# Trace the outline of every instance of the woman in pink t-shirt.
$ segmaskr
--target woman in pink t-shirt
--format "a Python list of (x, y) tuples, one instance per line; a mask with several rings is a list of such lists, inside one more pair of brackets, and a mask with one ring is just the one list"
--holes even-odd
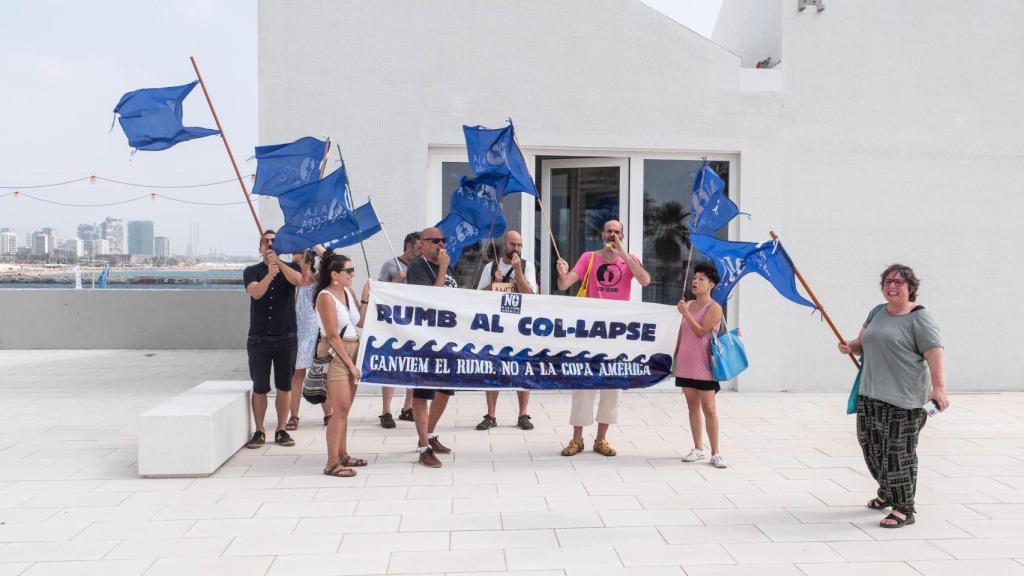
[(723, 317), (722, 307), (711, 298), (711, 291), (720, 280), (717, 270), (710, 264), (703, 263), (696, 265), (692, 281), (692, 291), (696, 299), (688, 302), (681, 299), (676, 306), (684, 318), (680, 330), (675, 361), (676, 386), (680, 387), (686, 399), (694, 448), (681, 459), (685, 462), (704, 460), (707, 456), (703, 448), (702, 411), (705, 420), (711, 451), (711, 464), (718, 468), (724, 468), (728, 465), (719, 452), (718, 419), (716, 408), (716, 395), (721, 387), (712, 375), (709, 360), (711, 335), (718, 329)]

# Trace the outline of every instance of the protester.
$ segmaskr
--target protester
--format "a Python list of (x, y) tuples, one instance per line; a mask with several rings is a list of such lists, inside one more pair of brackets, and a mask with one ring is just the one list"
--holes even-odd
[(320, 338), (317, 348), (317, 356), (331, 355), (332, 359), (327, 372), (327, 390), (332, 414), (326, 429), (327, 463), (323, 473), (331, 476), (350, 477), (356, 474), (352, 467), (366, 466), (366, 460), (351, 457), (347, 451), (347, 432), (348, 416), (355, 394), (360, 373), (357, 362), (359, 342), (359, 328), (363, 325), (369, 287), (368, 282), (364, 287), (361, 299), (357, 302), (352, 286), (355, 270), (349, 258), (328, 252), (324, 256), (316, 289), (316, 307)]
[[(627, 252), (621, 242), (623, 235), (623, 226), (618, 220), (608, 220), (602, 228), (602, 239), (605, 244), (600, 250), (582, 254), (573, 269), (569, 271), (567, 262), (559, 257), (556, 265), (558, 274), (558, 290), (565, 290), (583, 278), (588, 288), (587, 297), (612, 300), (629, 300), (633, 278), (642, 286), (650, 284), (650, 275), (642, 266), (638, 257)], [(605, 456), (615, 456), (616, 452), (609, 444), (606, 438), (609, 425), (617, 422), (617, 415), (621, 394), (620, 389), (603, 389), (599, 390), (573, 390), (570, 422), (574, 427), (573, 438), (562, 452), (563, 456), (572, 456), (584, 450), (583, 427), (594, 423), (594, 401), (600, 396), (596, 418), (598, 425), (593, 450)]]
[(270, 375), (273, 368), (276, 396), (277, 428), (274, 442), (282, 446), (294, 446), (294, 441), (284, 429), (289, 409), (291, 385), (298, 347), (295, 308), (295, 287), (302, 282), (297, 263), (282, 264), (271, 247), (276, 234), (273, 230), (266, 230), (261, 238), (260, 249), (263, 261), (244, 270), (243, 277), (246, 290), (250, 297), (250, 325), (247, 344), (250, 377), (253, 383), (251, 402), (256, 431), (246, 445), (247, 448), (260, 448), (265, 442), (264, 421), (267, 409), (267, 395), (270, 390)]
[(684, 318), (680, 330), (675, 361), (676, 386), (681, 388), (687, 403), (689, 421), (694, 447), (681, 460), (685, 462), (694, 462), (708, 458), (703, 449), (702, 412), (704, 417), (711, 451), (711, 464), (717, 468), (727, 468), (727, 463), (719, 451), (719, 423), (716, 406), (716, 394), (722, 388), (712, 375), (709, 359), (712, 334), (718, 330), (723, 317), (722, 307), (711, 298), (711, 292), (721, 279), (715, 267), (702, 262), (695, 267), (691, 287), (695, 299), (688, 302), (681, 298), (676, 307)]
[[(318, 332), (318, 326), (314, 304), (314, 292), (317, 279), (315, 268), (315, 256), (313, 251), (305, 250), (292, 255), (292, 261), (298, 264), (302, 280), (296, 288), (295, 305), (298, 345), (295, 364), (295, 369), (292, 379), (292, 390), (296, 392), (291, 394), (290, 407), (290, 416), (284, 430), (295, 431), (299, 424), (299, 414), (302, 397), (301, 388), (307, 370), (312, 364), (315, 354)], [(326, 425), (329, 418), (329, 402), (323, 402), (322, 407), (324, 414), (324, 424)]]
[[(400, 283), (405, 282), (408, 265), (419, 256), (418, 248), (419, 232), (412, 232), (405, 236), (403, 247), (403, 253), (396, 258), (386, 260), (380, 270), (378, 277), (380, 281)], [(388, 429), (396, 428), (396, 424), (391, 413), (391, 404), (395, 391), (395, 387), (381, 386), (383, 411), (379, 417), (381, 427)], [(403, 409), (399, 413), (399, 420), (413, 421), (412, 410), (412, 394), (406, 391)]]
[[(431, 468), (441, 467), (441, 463), (435, 454), (451, 454), (451, 450), (440, 442), (435, 431), (438, 423), (454, 390), (439, 390), (416, 388), (413, 391), (412, 409), (418, 437), (419, 463)], [(407, 283), (411, 285), (431, 286), (457, 288), (457, 282), (449, 271), (450, 258), (446, 250), (447, 240), (440, 229), (433, 227), (426, 229), (421, 233), (419, 243), (420, 256), (409, 265), (407, 271)], [(427, 400), (431, 401), (428, 409)]]
[(874, 510), (893, 509), (879, 524), (885, 528), (899, 528), (915, 522), (915, 499), (918, 465), (916, 450), (920, 432), (928, 418), (923, 406), (933, 400), (939, 410), (945, 410), (950, 403), (946, 393), (943, 346), (938, 326), (924, 307), (916, 304), (920, 282), (910, 267), (894, 263), (881, 273), (881, 289), (885, 302), (871, 311), (857, 338), (839, 346), (841, 354), (862, 354), (862, 368), (856, 408), (857, 435), (868, 469), (879, 486), (876, 497), (866, 504)]
[[(523, 245), (522, 237), (517, 231), (509, 230), (504, 233), (502, 244), (502, 256), (495, 262), (488, 263), (482, 272), (477, 289), (482, 290), (489, 290), (501, 288), (501, 291), (513, 292), (523, 294), (537, 294), (537, 287), (533, 262), (529, 260), (523, 260), (521, 256)], [(487, 430), (497, 425), (496, 414), (496, 406), (498, 391), (485, 391), (487, 411), (480, 423), (476, 426), (476, 430)], [(527, 412), (529, 397), (529, 391), (518, 391), (519, 413), (517, 425), (521, 430), (532, 430), (534, 426)]]

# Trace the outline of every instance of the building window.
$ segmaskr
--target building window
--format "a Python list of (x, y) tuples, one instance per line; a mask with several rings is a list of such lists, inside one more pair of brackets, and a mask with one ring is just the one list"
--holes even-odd
[[(475, 288), (484, 264), (494, 259), (490, 241), (485, 241), (466, 248), (452, 271), (460, 287), (467, 288)], [(446, 162), (441, 163), (442, 171), (442, 205), (442, 220), (449, 212), (452, 195), (458, 187), (463, 176), (472, 178), (476, 174), (471, 170), (468, 162)], [(507, 229), (521, 230), (521, 203), (519, 194), (511, 194), (502, 199), (502, 205)], [(499, 244), (497, 249), (500, 254), (500, 239), (494, 239)], [(481, 253), (482, 247), (486, 252), (481, 259)]]
[[(643, 219), (644, 235), (643, 251), (645, 267), (651, 275), (651, 284), (643, 288), (643, 301), (674, 305), (680, 300), (690, 247), (689, 234), (692, 188), (694, 180), (702, 164), (702, 160), (662, 160), (644, 159)], [(730, 163), (726, 161), (710, 161), (709, 166), (726, 182), (725, 195), (729, 195), (729, 175)], [(707, 259), (695, 251), (689, 271), (692, 276), (692, 266)], [(728, 226), (715, 233), (716, 238), (728, 239)], [(692, 298), (692, 294), (688, 292), (686, 298)]]

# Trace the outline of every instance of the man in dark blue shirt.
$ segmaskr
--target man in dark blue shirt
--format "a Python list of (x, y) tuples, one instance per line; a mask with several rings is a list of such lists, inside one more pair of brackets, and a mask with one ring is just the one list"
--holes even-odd
[(250, 325), (247, 342), (250, 376), (254, 385), (251, 401), (256, 430), (246, 447), (259, 449), (265, 442), (264, 421), (268, 404), (267, 395), (270, 390), (270, 374), (273, 367), (275, 387), (277, 391), (275, 403), (278, 419), (274, 442), (283, 446), (294, 446), (294, 441), (284, 429), (289, 412), (291, 384), (297, 350), (297, 331), (295, 311), (295, 288), (302, 280), (296, 263), (281, 263), (272, 248), (275, 231), (267, 230), (261, 238), (260, 247), (263, 262), (246, 268), (243, 274), (246, 290), (250, 297)]

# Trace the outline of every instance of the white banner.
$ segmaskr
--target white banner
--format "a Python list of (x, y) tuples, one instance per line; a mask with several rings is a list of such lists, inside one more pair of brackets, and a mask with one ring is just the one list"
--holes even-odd
[(361, 382), (396, 386), (451, 389), (567, 389), (638, 388), (653, 385), (670, 374), (681, 318), (674, 306), (558, 296), (506, 293), (373, 282), (359, 350)]

